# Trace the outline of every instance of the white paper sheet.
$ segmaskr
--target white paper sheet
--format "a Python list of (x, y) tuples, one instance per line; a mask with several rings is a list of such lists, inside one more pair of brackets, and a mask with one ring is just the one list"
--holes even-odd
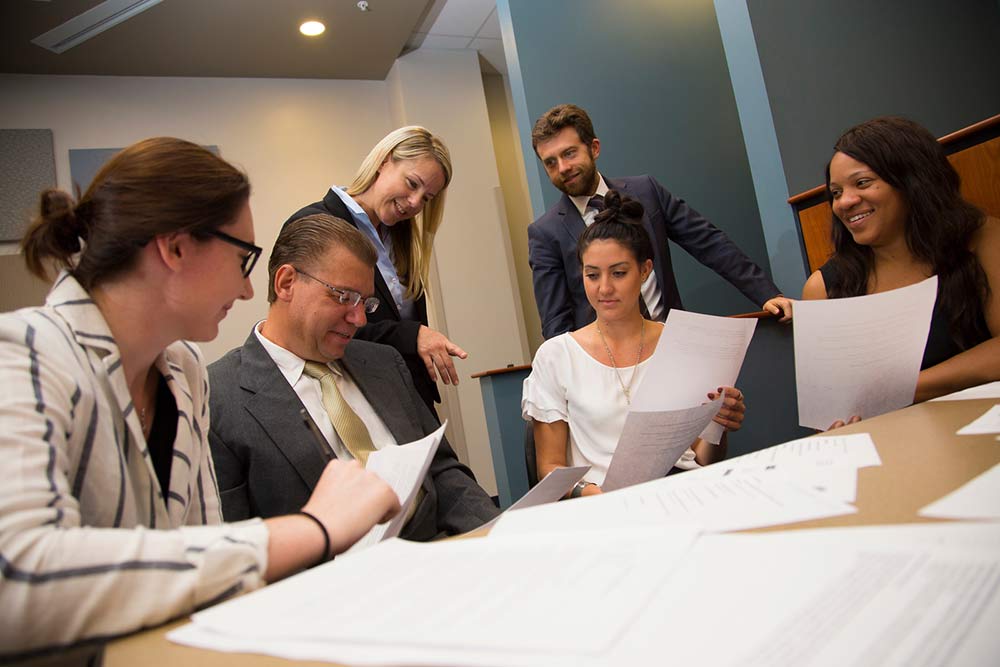
[(1000, 620), (1000, 553), (997, 528), (980, 528), (980, 537), (960, 540), (952, 526), (943, 526), (935, 539), (936, 528), (879, 528), (791, 531), (761, 535), (722, 535), (702, 537), (669, 584), (669, 595), (658, 596), (608, 657), (607, 664), (648, 665), (662, 664), (664, 647), (669, 646), (671, 664), (799, 666), (852, 665), (866, 667), (926, 665), (974, 666), (999, 664), (1000, 650), (995, 634)]
[(920, 283), (892, 291), (860, 297), (795, 302), (794, 349), (799, 419), (800, 426), (826, 430), (836, 420), (846, 420), (854, 415), (869, 418), (907, 406), (912, 403), (936, 295), (937, 277), (932, 277)]
[(1000, 463), (968, 482), (954, 491), (919, 510), (918, 514), (925, 517), (959, 519), (1000, 519)]
[(957, 431), (957, 435), (964, 435), (985, 434), (1000, 433), (1000, 404), (994, 406), (981, 416), (969, 424), (963, 427)]
[(410, 507), (416, 500), (418, 491), (427, 473), (434, 456), (443, 437), (447, 424), (447, 419), (437, 430), (421, 439), (401, 446), (387, 447), (370, 454), (367, 461), (366, 469), (376, 474), (389, 484), (400, 498), (401, 510), (394, 518), (383, 524), (377, 524), (347, 551), (351, 553), (364, 549), (382, 540), (398, 536), (402, 529), (409, 514)]
[[(757, 322), (755, 319), (730, 318), (707, 315), (672, 309), (668, 315), (655, 352), (648, 362), (644, 378), (637, 391), (631, 406), (633, 411), (650, 412), (691, 408), (706, 402), (708, 392), (715, 391), (720, 387), (735, 385)], [(707, 441), (718, 444), (724, 428), (712, 423), (702, 435)]]
[(503, 516), (491, 532), (491, 536), (527, 533), (548, 533), (556, 530), (593, 532), (631, 526), (642, 527), (676, 524), (694, 524), (710, 531), (740, 530), (854, 513), (856, 508), (812, 489), (796, 480), (770, 475), (746, 475), (733, 478), (683, 480), (688, 472), (617, 491), (529, 509)]
[(656, 412), (643, 412), (631, 411), (627, 416), (625, 424), (602, 487), (603, 491), (611, 491), (655, 479), (664, 477), (716, 415), (723, 404), (721, 397), (713, 401), (685, 409)]
[[(1000, 650), (995, 631), (1000, 625), (1000, 523), (949, 523), (941, 524), (787, 531), (760, 535), (708, 535), (689, 547), (691, 534), (673, 530), (629, 538), (617, 532), (595, 541), (592, 535), (533, 535), (520, 542), (515, 538), (457, 541), (427, 545), (389, 541), (345, 561), (338, 561), (196, 615), (195, 622), (169, 633), (170, 640), (202, 647), (362, 665), (422, 665), (588, 667), (660, 667), (668, 657), (670, 664), (808, 666), (856, 665), (863, 667), (927, 665), (974, 666), (999, 664)], [(458, 573), (472, 586), (448, 586)], [(591, 581), (589, 565), (598, 565)]]
[(849, 503), (856, 503), (857, 487), (857, 468), (850, 466), (838, 466), (812, 467), (806, 464), (784, 462), (768, 464), (747, 464), (735, 466), (724, 465), (724, 462), (684, 473), (688, 479), (706, 479), (733, 478), (742, 476), (781, 477), (794, 481), (810, 488), (830, 498)]
[(771, 465), (779, 463), (825, 467), (848, 466), (856, 468), (881, 465), (881, 460), (869, 433), (858, 433), (846, 435), (823, 435), (797, 439), (715, 464), (717, 466), (725, 466), (736, 467), (740, 466)]
[(966, 400), (982, 398), (995, 398), (1000, 399), (1000, 381), (997, 381), (969, 388), (933, 399), (932, 401)]
[[(356, 664), (419, 664), (460, 665), (547, 664), (592, 659), (613, 646), (669, 578), (695, 539), (696, 531), (679, 527), (653, 534), (609, 534), (602, 541), (574, 535), (532, 536), (526, 539), (472, 539), (423, 544), (393, 540), (194, 615), (192, 624), (169, 634), (170, 640), (223, 650), (254, 650), (295, 659), (318, 659)], [(581, 604), (582, 594), (595, 604)]]
[[(504, 513), (558, 501), (570, 491), (577, 482), (581, 480), (590, 469), (590, 466), (559, 467), (549, 473), (523, 496), (506, 509)], [(485, 524), (476, 530), (492, 526), (499, 521), (501, 514)]]

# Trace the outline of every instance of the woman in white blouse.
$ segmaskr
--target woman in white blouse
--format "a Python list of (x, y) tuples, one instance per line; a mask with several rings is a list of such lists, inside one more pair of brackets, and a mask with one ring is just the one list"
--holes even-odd
[(62, 269), (43, 306), (0, 315), (0, 573), (0, 662), (55, 652), (79, 642), (96, 642), (158, 623), (285, 576), (345, 550), (377, 522), (399, 512), (398, 500), (389, 486), (354, 463), (331, 462), (301, 513), (223, 525), (215, 473), (210, 455), (207, 372), (199, 350), (186, 340), (210, 341), (235, 300), (253, 296), (248, 277), (259, 256), (248, 199), (251, 188), (245, 174), (199, 145), (177, 139), (159, 138), (138, 142), (110, 159), (78, 202), (55, 188), (42, 193), (40, 213), (21, 242), (26, 264), (40, 278), (52, 264)]
[[(641, 286), (652, 270), (653, 245), (642, 223), (642, 204), (611, 190), (605, 197), (605, 208), (579, 238), (578, 248), (587, 298), (597, 314), (596, 321), (578, 330), (549, 339), (537, 351), (530, 376), (524, 382), (522, 408), (524, 418), (533, 420), (538, 476), (542, 477), (557, 467), (569, 465), (591, 465), (591, 469), (571, 493), (572, 497), (599, 493), (624, 424), (634, 388), (639, 386), (664, 326), (644, 318), (640, 306)], [(730, 386), (706, 392), (707, 399), (714, 400), (720, 391), (726, 396), (715, 421), (729, 430), (739, 429), (745, 414), (742, 392)], [(694, 468), (725, 457), (725, 439), (718, 447), (698, 438), (675, 465), (675, 471)]]

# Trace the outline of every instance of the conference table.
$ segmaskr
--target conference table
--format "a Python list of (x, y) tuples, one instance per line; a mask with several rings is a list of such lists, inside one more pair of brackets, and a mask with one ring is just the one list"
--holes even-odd
[[(891, 524), (933, 521), (916, 515), (919, 509), (962, 485), (1000, 462), (1000, 442), (995, 434), (958, 436), (956, 431), (980, 416), (1000, 401), (996, 399), (973, 399), (957, 401), (935, 401), (916, 405), (838, 429), (838, 434), (867, 432), (871, 435), (882, 461), (881, 466), (863, 468), (858, 471), (857, 513), (788, 525), (757, 529), (763, 531), (826, 527)], [(286, 660), (268, 656), (215, 652), (178, 645), (166, 640), (166, 633), (188, 621), (182, 620), (116, 640), (106, 646), (103, 664), (107, 667), (129, 667), (140, 664), (150, 667), (168, 666), (205, 667), (236, 665), (249, 667), (293, 664), (322, 665), (330, 664)]]

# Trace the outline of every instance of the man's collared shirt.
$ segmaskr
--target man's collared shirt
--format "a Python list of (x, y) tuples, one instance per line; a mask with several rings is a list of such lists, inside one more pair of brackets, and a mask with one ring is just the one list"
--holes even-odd
[[(263, 320), (254, 326), (255, 335), (302, 403), (338, 458), (345, 461), (354, 459), (336, 432), (322, 402), (322, 392), (319, 380), (308, 376), (304, 373), (305, 361), (290, 351), (267, 339), (260, 331)], [(357, 385), (339, 362), (329, 362), (328, 366), (334, 374), (335, 382), (344, 399), (366, 426), (376, 449), (398, 444), (391, 433)]]
[[(662, 296), (656, 280), (655, 266), (641, 287), (641, 294), (652, 320), (665, 321), (665, 315)], [(580, 213), (586, 226), (592, 226), (598, 211), (594, 208), (587, 205), (592, 196), (604, 197), (610, 189), (602, 176), (599, 173), (599, 181), (595, 194), (569, 197)], [(664, 252), (669, 252), (669, 248), (665, 248)]]

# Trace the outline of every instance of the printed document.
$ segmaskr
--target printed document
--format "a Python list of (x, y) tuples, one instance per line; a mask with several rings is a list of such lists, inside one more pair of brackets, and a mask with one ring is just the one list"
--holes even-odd
[(447, 423), (447, 419), (437, 430), (421, 439), (405, 445), (393, 447), (386, 447), (370, 454), (367, 461), (366, 469), (376, 474), (389, 484), (400, 499), (401, 511), (391, 520), (383, 524), (377, 524), (363, 537), (349, 549), (349, 552), (361, 550), (379, 541), (398, 536), (410, 514), (410, 509), (417, 499), (418, 492), (443, 437)]
[(605, 492), (664, 477), (716, 415), (721, 407), (722, 397), (714, 401), (685, 409), (651, 412), (629, 412), (625, 424), (602, 487)]
[(859, 297), (795, 302), (794, 351), (799, 419), (801, 426), (824, 430), (837, 420), (847, 420), (854, 415), (869, 418), (910, 405), (913, 399), (936, 296), (937, 278), (932, 277), (917, 284), (888, 292)]
[[(576, 483), (580, 481), (589, 470), (590, 466), (559, 467), (549, 473), (523, 496), (506, 509), (504, 513), (558, 501), (570, 491)], [(476, 530), (494, 525), (500, 518), (501, 514)]]
[[(637, 391), (630, 410), (642, 412), (684, 409), (703, 404), (707, 399), (707, 394), (721, 387), (735, 385), (756, 325), (757, 319), (727, 318), (672, 309), (669, 313), (655, 351), (648, 363), (644, 378)], [(718, 445), (724, 428), (711, 422), (701, 437)]]
[(643, 527), (679, 524), (697, 525), (708, 531), (740, 530), (855, 513), (853, 506), (812, 489), (799, 481), (781, 476), (753, 474), (715, 479), (684, 479), (690, 473), (683, 473), (616, 491), (533, 508), (504, 515), (489, 536), (525, 533), (549, 533), (555, 530), (597, 532), (626, 527)]

